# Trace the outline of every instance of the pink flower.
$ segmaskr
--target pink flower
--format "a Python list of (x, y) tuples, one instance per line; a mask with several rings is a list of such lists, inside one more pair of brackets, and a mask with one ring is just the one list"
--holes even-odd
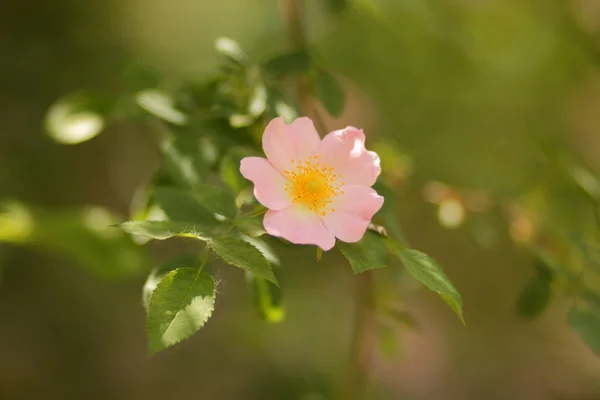
[(336, 237), (343, 242), (357, 242), (362, 238), (373, 215), (382, 207), (384, 199), (372, 187), (381, 171), (379, 157), (375, 152), (367, 151), (364, 145), (365, 136), (362, 130), (352, 127), (331, 132), (321, 140), (311, 120), (302, 116), (287, 126), (282, 118), (275, 118), (267, 125), (262, 140), (263, 148), (267, 158), (257, 157), (247, 157), (242, 160), (240, 170), (243, 176), (254, 183), (254, 194), (258, 201), (268, 209), (263, 222), (266, 232), (297, 244), (314, 244), (326, 251), (334, 246)]

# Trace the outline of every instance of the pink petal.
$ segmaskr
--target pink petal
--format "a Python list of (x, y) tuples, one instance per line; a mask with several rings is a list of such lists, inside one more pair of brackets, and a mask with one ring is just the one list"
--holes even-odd
[(262, 139), (263, 149), (267, 157), (274, 167), (281, 172), (287, 169), (292, 169), (292, 160), (304, 160), (315, 152), (321, 141), (312, 121), (306, 117), (297, 118), (289, 125), (285, 124), (283, 118), (279, 117), (270, 121), (266, 128)]
[(291, 206), (285, 209), (276, 211), (267, 211), (263, 223), (265, 230), (271, 235), (281, 237), (295, 244), (311, 244), (319, 246), (325, 251), (331, 250), (335, 243), (335, 237), (325, 227), (323, 223), (319, 218), (316, 213), (311, 212), (300, 206)]
[(276, 210), (280, 210), (290, 206), (292, 202), (290, 197), (285, 191), (285, 184), (287, 180), (284, 176), (275, 169), (267, 159), (260, 157), (246, 157), (241, 160), (240, 171), (243, 176), (254, 183), (254, 194), (256, 198), (261, 204), (270, 209)]
[(334, 168), (336, 173), (342, 175), (341, 180), (350, 185), (359, 185), (372, 186), (375, 182), (381, 171), (379, 156), (374, 152), (365, 150), (365, 136), (362, 130), (352, 127), (344, 128), (346, 129), (334, 131), (325, 136), (319, 149), (322, 159), (323, 164)]
[(329, 212), (321, 218), (328, 230), (332, 233), (339, 239), (345, 242), (358, 242), (364, 235), (369, 223), (374, 215), (383, 205), (384, 198), (371, 188), (366, 186), (345, 186), (344, 193), (337, 196), (333, 204), (335, 211)]

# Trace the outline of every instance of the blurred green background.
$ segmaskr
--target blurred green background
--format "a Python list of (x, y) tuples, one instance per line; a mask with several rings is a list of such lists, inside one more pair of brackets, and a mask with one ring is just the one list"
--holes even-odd
[[(349, 125), (361, 126), (382, 156), (384, 172), (400, 192), (395, 206), (410, 244), (436, 257), (463, 296), (466, 328), (437, 296), (406, 278), (394, 293), (418, 323), (416, 329), (394, 324), (385, 334), (383, 352), (374, 348), (369, 399), (526, 399), (579, 400), (600, 398), (600, 360), (565, 322), (574, 298), (558, 284), (547, 308), (533, 319), (516, 312), (519, 294), (535, 273), (535, 259), (525, 245), (540, 225), (578, 233), (591, 230), (587, 204), (563, 182), (552, 154), (564, 154), (600, 174), (600, 40), (600, 8), (595, 0), (328, 0), (305, 1), (308, 37), (321, 63), (336, 73), (348, 95), (344, 114), (324, 120), (329, 130)], [(93, 140), (74, 146), (60, 145), (47, 136), (44, 127), (45, 112), (59, 96), (85, 88), (115, 93), (126, 89), (128, 64), (144, 64), (167, 76), (201, 83), (216, 70), (218, 61), (212, 42), (221, 35), (237, 39), (253, 59), (263, 61), (290, 47), (280, 1), (197, 0), (93, 1), (49, 0), (36, 3), (9, 1), (0, 16), (0, 199), (22, 202), (38, 210), (29, 218), (45, 246), (27, 246), (7, 220), (0, 219), (0, 238), (12, 243), (0, 245), (0, 399), (326, 399), (347, 363), (355, 280), (347, 264), (335, 250), (315, 264), (313, 251), (279, 245), (287, 319), (275, 326), (258, 319), (241, 272), (217, 267), (220, 284), (215, 313), (206, 326), (191, 339), (151, 358), (147, 355), (141, 289), (151, 266), (186, 247), (176, 240), (147, 245), (145, 253), (118, 233), (103, 246), (81, 234), (80, 223), (93, 231), (110, 219), (98, 206), (126, 219), (137, 187), (148, 180), (161, 161), (145, 125), (133, 122), (113, 125)], [(534, 227), (505, 218), (504, 209), (518, 203), (535, 222)], [(452, 200), (460, 204), (444, 218), (442, 203)]]

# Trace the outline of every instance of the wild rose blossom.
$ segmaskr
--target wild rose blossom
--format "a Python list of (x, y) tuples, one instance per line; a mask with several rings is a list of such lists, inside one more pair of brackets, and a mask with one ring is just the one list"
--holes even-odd
[(384, 199), (372, 187), (381, 171), (379, 156), (374, 152), (365, 149), (365, 136), (362, 130), (350, 126), (330, 133), (321, 140), (311, 120), (301, 116), (288, 125), (282, 118), (275, 118), (267, 126), (262, 138), (263, 149), (267, 158), (257, 157), (247, 157), (241, 160), (240, 171), (245, 178), (253, 182), (255, 198), (268, 209), (263, 222), (266, 232), (297, 244), (314, 244), (326, 251), (334, 246), (336, 238), (345, 242), (357, 242), (363, 237), (374, 214), (382, 207)]

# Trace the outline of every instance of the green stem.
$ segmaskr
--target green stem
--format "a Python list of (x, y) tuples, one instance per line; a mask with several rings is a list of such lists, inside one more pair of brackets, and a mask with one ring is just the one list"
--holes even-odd
[(349, 400), (358, 400), (364, 398), (365, 391), (368, 381), (369, 369), (371, 361), (371, 349), (369, 345), (369, 333), (372, 325), (374, 302), (374, 285), (372, 272), (367, 271), (357, 276), (357, 283), (354, 315), (353, 332), (351, 344), (350, 361), (350, 369), (348, 375), (348, 381), (346, 385), (346, 392), (343, 398)]

